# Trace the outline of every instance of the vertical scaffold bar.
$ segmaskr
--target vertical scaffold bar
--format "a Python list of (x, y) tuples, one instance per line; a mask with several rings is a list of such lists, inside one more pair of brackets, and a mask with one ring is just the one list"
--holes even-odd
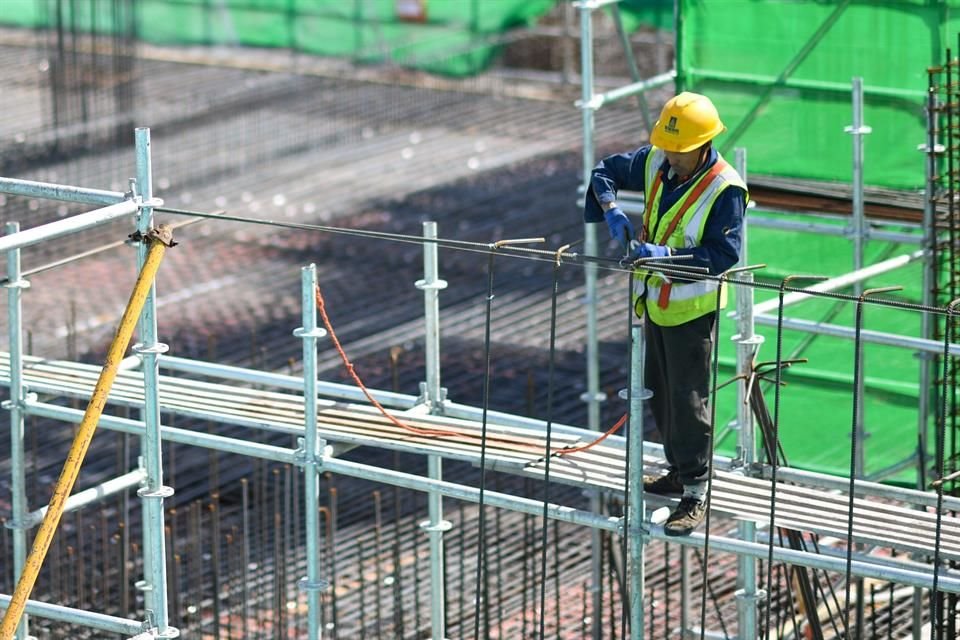
[[(852, 171), (852, 206), (853, 212), (852, 231), (854, 247), (854, 270), (858, 271), (864, 267), (864, 251), (867, 238), (867, 231), (864, 212), (864, 179), (863, 175), (864, 157), (864, 143), (863, 136), (871, 132), (871, 128), (863, 124), (863, 77), (853, 77), (852, 82), (852, 106), (853, 124), (844, 130), (853, 136)], [(855, 426), (857, 441), (862, 443), (868, 435), (864, 431), (864, 414), (860, 413)], [(855, 395), (859, 405), (862, 406), (865, 390), (863, 376), (856, 381)], [(856, 463), (858, 477), (863, 477), (865, 472), (864, 448), (860, 447)], [(863, 282), (857, 281), (854, 285), (854, 295), (861, 295), (864, 289)]]
[[(928, 92), (926, 108), (927, 132), (925, 148), (926, 157), (924, 206), (923, 210), (924, 258), (922, 304), (928, 308), (936, 303), (934, 291), (937, 277), (936, 250), (937, 234), (935, 223), (935, 205), (938, 194), (938, 154), (944, 150), (938, 139), (938, 98), (934, 75), (932, 71), (928, 77)], [(918, 472), (916, 488), (925, 492), (929, 425), (931, 410), (931, 396), (925, 390), (932, 388), (933, 372), (936, 361), (932, 354), (925, 351), (917, 351), (920, 362), (919, 383), (917, 437)], [(912, 599), (913, 640), (920, 640), (925, 610), (922, 589), (915, 587)], [(926, 340), (934, 339), (934, 319), (931, 313), (924, 312), (921, 317), (921, 337)]]
[[(437, 244), (429, 241), (437, 238), (436, 222), (426, 220), (423, 224), (423, 235), (428, 241), (424, 243), (424, 278), (416, 282), (415, 286), (424, 292), (425, 324), (425, 380), (423, 393), (431, 414), (444, 414), (443, 405), (445, 393), (440, 384), (439, 307), (439, 291), (447, 287), (447, 283), (438, 277)], [(443, 519), (442, 495), (435, 491), (428, 491), (428, 520), (421, 522), (420, 527), (429, 534), (430, 566), (430, 600), (431, 640), (445, 640), (445, 599), (443, 534), (451, 528), (451, 523)], [(442, 481), (442, 458), (437, 455), (428, 455), (428, 475), (433, 480)]]
[(631, 341), (630, 402), (628, 436), (630, 441), (628, 457), (629, 473), (628, 483), (629, 491), (628, 515), (625, 530), (628, 542), (630, 589), (630, 638), (637, 640), (645, 639), (644, 600), (644, 536), (643, 521), (645, 510), (643, 484), (643, 404), (646, 394), (643, 372), (645, 346), (643, 334), (644, 326), (635, 322), (631, 327)]
[(686, 66), (684, 58), (685, 46), (683, 35), (683, 0), (674, 0), (674, 7), (675, 57), (674, 69), (676, 69), (675, 88), (676, 93), (678, 94), (686, 89)]
[(294, 335), (302, 339), (305, 426), (305, 435), (302, 445), (304, 479), (305, 539), (307, 575), (298, 582), (299, 589), (306, 592), (308, 608), (308, 640), (319, 640), (322, 633), (321, 606), (321, 592), (329, 587), (329, 583), (320, 578), (320, 506), (320, 489), (319, 476), (322, 459), (322, 446), (317, 431), (317, 339), (327, 335), (326, 330), (317, 327), (317, 276), (315, 263), (302, 268), (302, 326), (294, 331)]
[[(21, 276), (21, 253), (19, 248), (7, 252), (7, 274), (8, 324), (10, 351), (10, 399), (6, 405), (10, 411), (11, 445), (11, 519), (6, 525), (12, 530), (13, 546), (13, 577), (15, 583), (19, 581), (23, 571), (27, 554), (27, 518), (28, 508), (25, 487), (24, 418), (22, 404), (25, 399), (25, 389), (23, 385), (22, 304), (22, 290), (30, 285)], [(25, 640), (29, 635), (28, 616), (24, 615), (16, 634), (17, 640)], [(8, 222), (5, 226), (6, 235), (18, 233), (20, 227), (18, 222)]]
[[(593, 86), (593, 48), (592, 9), (587, 2), (580, 6), (581, 20), (581, 37), (582, 93), (581, 101), (583, 136), (583, 186), (585, 199), (590, 197), (590, 176), (595, 163), (594, 146), (594, 111), (591, 106), (594, 93)], [(596, 265), (591, 261), (584, 266), (585, 276), (585, 301), (587, 313), (586, 324), (587, 392), (581, 397), (588, 403), (588, 427), (593, 430), (598, 430), (600, 423), (600, 404), (606, 398), (599, 388), (599, 375), (596, 298), (597, 276)], [(596, 255), (598, 250), (596, 224), (584, 224), (584, 251), (586, 255)]]
[[(581, 100), (583, 151), (583, 187), (585, 199), (590, 197), (590, 176), (595, 163), (594, 140), (594, 112), (593, 108), (594, 86), (592, 8), (587, 2), (579, 5), (581, 33)], [(586, 319), (586, 391), (581, 397), (587, 404), (588, 427), (592, 430), (600, 430), (600, 404), (605, 398), (599, 387), (599, 358), (597, 304), (597, 265), (589, 261), (584, 267)], [(602, 592), (602, 540), (599, 532), (594, 529), (591, 533), (592, 550), (591, 563), (592, 624), (592, 639), (599, 640), (602, 636)], [(598, 247), (596, 225), (584, 223), (584, 251), (586, 255), (596, 255)], [(591, 511), (598, 513), (601, 507), (599, 495), (594, 492), (591, 496)]]
[[(143, 508), (144, 578), (139, 585), (143, 591), (150, 624), (156, 628), (157, 637), (170, 638), (179, 636), (178, 630), (168, 626), (168, 617), (163, 500), (173, 494), (173, 489), (163, 485), (162, 451), (159, 408), (159, 355), (167, 350), (167, 345), (158, 342), (155, 281), (151, 280), (140, 319), (139, 332), (140, 341), (132, 349), (142, 357), (144, 382), (144, 407), (143, 411), (144, 435), (141, 441), (141, 451), (147, 476), (144, 485), (138, 492)], [(144, 203), (152, 201), (152, 165), (150, 145), (150, 129), (138, 127), (135, 132), (136, 156), (137, 196)], [(153, 209), (149, 206), (142, 206), (138, 215), (137, 228), (142, 237), (153, 228)], [(150, 248), (147, 242), (141, 242), (138, 247), (138, 267), (143, 270)]]
[[(755, 355), (764, 341), (764, 337), (755, 334), (753, 315), (753, 272), (744, 270), (738, 278), (747, 284), (736, 289), (737, 334), (731, 338), (736, 344), (737, 374), (741, 378), (737, 388), (737, 428), (739, 455), (745, 474), (749, 472), (756, 460), (755, 426), (747, 396), (747, 389)], [(738, 611), (738, 640), (754, 640), (757, 635), (757, 604), (760, 597), (757, 587), (757, 560), (741, 554), (738, 559), (737, 589), (735, 593)], [(756, 523), (745, 519), (738, 522), (738, 532), (741, 540), (756, 542)], [(745, 148), (736, 148), (735, 164), (737, 171), (746, 182), (747, 153)], [(747, 217), (742, 222), (740, 266), (748, 263)]]
[[(854, 244), (854, 270), (858, 271), (864, 267), (864, 250), (867, 237), (867, 231), (864, 210), (864, 179), (863, 175), (864, 159), (864, 143), (863, 136), (871, 132), (871, 128), (863, 124), (864, 117), (863, 110), (863, 77), (853, 77), (852, 82), (852, 111), (853, 125), (845, 127), (845, 131), (853, 136), (852, 163), (852, 226), (851, 230)], [(862, 282), (857, 282), (854, 287), (855, 295), (859, 296), (863, 290)]]

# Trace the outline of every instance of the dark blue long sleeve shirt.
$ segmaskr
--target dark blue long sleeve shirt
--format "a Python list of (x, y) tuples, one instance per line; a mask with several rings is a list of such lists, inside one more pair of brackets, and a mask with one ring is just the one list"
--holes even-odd
[[(741, 188), (730, 186), (722, 191), (714, 203), (706, 221), (700, 246), (692, 248), (672, 248), (674, 255), (692, 255), (682, 264), (707, 267), (712, 274), (719, 274), (735, 265), (739, 259), (742, 235), (742, 225), (746, 207), (746, 194)], [(585, 200), (584, 221), (588, 223), (604, 222), (604, 211), (601, 205), (615, 201), (619, 190), (645, 192), (645, 162), (651, 148), (649, 144), (634, 151), (609, 156), (598, 163), (592, 173), (588, 192)], [(669, 163), (665, 159), (660, 169), (662, 173), (662, 192), (659, 205), (660, 215), (670, 209), (695, 182), (697, 178), (715, 164), (719, 156), (716, 149), (711, 148), (708, 161), (692, 176), (681, 184), (677, 176), (671, 176)]]

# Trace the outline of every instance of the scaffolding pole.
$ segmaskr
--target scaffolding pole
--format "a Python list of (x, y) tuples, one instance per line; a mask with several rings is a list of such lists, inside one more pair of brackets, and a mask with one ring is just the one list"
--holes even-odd
[[(23, 362), (22, 292), (30, 283), (21, 277), (21, 255), (19, 247), (7, 252), (7, 274), (8, 326), (10, 345), (10, 400), (3, 404), (10, 411), (11, 445), (11, 518), (5, 525), (12, 530), (13, 554), (13, 583), (20, 582), (27, 556), (28, 503), (26, 495), (23, 404), (26, 398), (26, 390), (22, 382)], [(16, 632), (16, 640), (24, 640), (29, 637), (29, 622), (26, 614)], [(13, 236), (19, 232), (19, 222), (8, 222), (5, 227), (6, 235)]]
[[(596, 5), (590, 2), (582, 2), (576, 5), (580, 9), (581, 47), (581, 100), (579, 104), (582, 118), (583, 152), (582, 179), (584, 198), (590, 198), (590, 177), (595, 163), (594, 146), (595, 120), (593, 38), (592, 13)], [(587, 404), (587, 428), (596, 431), (600, 430), (600, 405), (606, 398), (599, 385), (599, 355), (597, 297), (598, 272), (596, 263), (588, 262), (584, 267), (585, 289), (584, 303), (586, 308), (586, 392), (580, 396)], [(591, 534), (591, 636), (593, 640), (602, 640), (602, 538), (599, 531), (593, 530)], [(588, 255), (597, 255), (598, 247), (596, 225), (584, 223), (584, 252)], [(591, 511), (600, 512), (602, 500), (598, 493), (592, 492), (590, 496)]]
[(629, 472), (628, 481), (629, 493), (626, 529), (629, 562), (630, 598), (630, 637), (634, 640), (642, 640), (645, 636), (644, 598), (645, 568), (644, 522), (645, 512), (643, 478), (644, 466), (641, 442), (644, 434), (643, 415), (644, 401), (649, 398), (644, 382), (644, 361), (645, 355), (644, 326), (641, 322), (631, 323), (630, 405), (628, 435), (628, 462)]
[[(429, 241), (437, 238), (436, 222), (426, 220), (423, 224), (424, 247), (424, 279), (416, 281), (415, 286), (424, 292), (425, 326), (425, 381), (422, 386), (422, 400), (431, 414), (445, 415), (445, 392), (440, 383), (439, 302), (439, 292), (447, 287), (447, 282), (438, 277), (438, 243)], [(431, 640), (446, 640), (445, 605), (444, 552), (443, 534), (452, 528), (452, 523), (443, 519), (442, 495), (435, 491), (428, 491), (428, 520), (421, 522), (420, 527), (428, 534), (430, 564)], [(442, 481), (442, 457), (431, 453), (427, 458), (429, 479)]]
[[(162, 448), (160, 429), (158, 376), (159, 372), (158, 357), (169, 348), (158, 340), (155, 281), (151, 279), (139, 324), (139, 342), (132, 348), (142, 359), (144, 394), (144, 432), (141, 443), (146, 479), (138, 494), (141, 499), (143, 510), (144, 578), (136, 585), (143, 591), (149, 624), (156, 629), (155, 636), (159, 638), (174, 638), (179, 636), (179, 630), (168, 625), (169, 616), (166, 571), (166, 549), (163, 505), (164, 499), (173, 495), (174, 489), (163, 485)], [(137, 231), (145, 238), (153, 226), (153, 187), (150, 130), (142, 127), (135, 130), (137, 191), (134, 197), (142, 202), (137, 222)], [(161, 243), (154, 241), (149, 248), (146, 242), (139, 242), (137, 254), (138, 266), (142, 269), (147, 262), (152, 246)]]
[[(755, 425), (748, 401), (748, 386), (756, 354), (764, 342), (764, 337), (756, 334), (753, 319), (754, 289), (749, 285), (754, 279), (752, 271), (742, 271), (738, 279), (749, 286), (739, 287), (736, 292), (737, 334), (730, 338), (736, 345), (736, 371), (740, 380), (737, 387), (737, 411), (736, 422), (738, 457), (747, 474), (756, 461)], [(747, 556), (738, 556), (738, 568), (735, 597), (738, 611), (738, 640), (755, 640), (758, 628), (758, 602), (764, 595), (757, 587), (757, 560)], [(742, 519), (737, 525), (740, 538), (748, 542), (756, 542), (756, 523)], [(735, 165), (743, 180), (747, 180), (747, 150), (741, 147), (735, 149)], [(748, 265), (748, 222), (745, 216), (742, 225), (740, 266)]]
[(317, 339), (327, 335), (327, 331), (317, 326), (317, 276), (315, 263), (301, 269), (302, 326), (294, 331), (294, 335), (302, 339), (304, 406), (304, 422), (305, 436), (301, 440), (302, 467), (304, 474), (305, 542), (307, 575), (298, 582), (299, 589), (306, 593), (308, 608), (308, 640), (320, 640), (322, 633), (321, 593), (329, 588), (329, 582), (320, 578), (321, 529), (320, 524), (320, 491), (319, 474), (323, 445), (318, 436), (317, 413)]

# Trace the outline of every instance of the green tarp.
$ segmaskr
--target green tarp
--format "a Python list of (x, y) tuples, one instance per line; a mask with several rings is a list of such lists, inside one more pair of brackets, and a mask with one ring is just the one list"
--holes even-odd
[(865, 178), (866, 184), (903, 189), (921, 189), (924, 181), (923, 159), (916, 147), (926, 141), (925, 101), (928, 87), (927, 68), (944, 60), (946, 48), (956, 44), (959, 1), (893, 0), (882, 2), (839, 0), (800, 2), (794, 0), (683, 0), (679, 66), (685, 87), (712, 96), (729, 130), (718, 142), (724, 150), (743, 145), (750, 150), (750, 174), (849, 183), (852, 175), (852, 140), (845, 127), (852, 124), (852, 78), (861, 77), (865, 88), (864, 123), (873, 129), (865, 138)]
[[(289, 48), (316, 55), (346, 57), (363, 62), (389, 62), (447, 75), (470, 75), (486, 69), (497, 52), (496, 37), (511, 28), (527, 25), (558, 5), (556, 0), (380, 0), (137, 0), (135, 4), (137, 32), (144, 41), (162, 44), (199, 44)], [(0, 24), (31, 27), (61, 24), (73, 30), (110, 30), (117, 5), (114, 0), (50, 1), (43, 5), (34, 0), (2, 0)], [(624, 0), (621, 13), (628, 31), (642, 24), (672, 29), (672, 0)], [(422, 7), (422, 20), (411, 20), (402, 7)]]

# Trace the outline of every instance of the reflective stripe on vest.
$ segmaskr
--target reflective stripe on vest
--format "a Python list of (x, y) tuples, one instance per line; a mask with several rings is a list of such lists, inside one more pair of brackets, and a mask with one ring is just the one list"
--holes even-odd
[[(746, 190), (746, 186), (738, 174), (719, 155), (716, 163), (693, 183), (675, 204), (661, 216), (659, 210), (662, 188), (660, 167), (665, 159), (663, 151), (654, 147), (648, 155), (645, 167), (645, 183), (653, 186), (647, 191), (643, 233), (644, 240), (674, 248), (690, 248), (699, 246), (710, 210), (722, 191), (732, 185)], [(668, 281), (662, 274), (655, 274), (645, 270), (638, 270), (635, 291), (635, 311), (641, 316), (645, 307), (652, 320), (661, 326), (675, 326), (702, 316), (717, 308), (717, 282), (713, 280), (702, 280), (691, 282)], [(726, 307), (726, 286), (720, 291), (720, 308)], [(644, 298), (656, 302), (646, 305)]]

